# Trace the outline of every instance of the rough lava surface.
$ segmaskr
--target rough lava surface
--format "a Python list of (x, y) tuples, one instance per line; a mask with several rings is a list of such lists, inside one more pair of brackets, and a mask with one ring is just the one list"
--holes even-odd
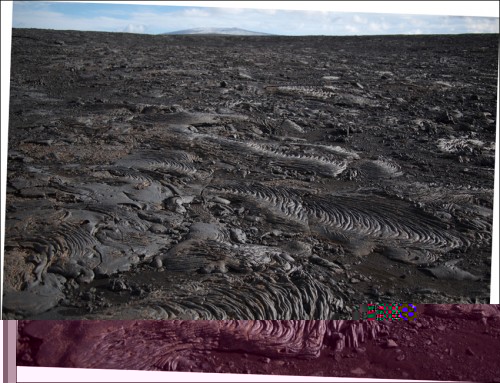
[(350, 319), (355, 306), (364, 303), (489, 303), (498, 57), (498, 35), (346, 37), (207, 36), (156, 36), (110, 33), (13, 29), (6, 222), (5, 271), (3, 305), (4, 319), (97, 319), (316, 320)]
[(258, 320), (196, 321), (105, 321), (37, 321), (19, 320), (17, 366), (28, 366), (206, 372), (259, 374), (335, 376), (366, 378), (494, 382), (500, 382), (500, 368), (497, 361), (500, 350), (500, 316), (499, 305), (451, 305), (418, 305), (418, 318), (408, 322), (335, 320), (331, 321), (262, 321)]

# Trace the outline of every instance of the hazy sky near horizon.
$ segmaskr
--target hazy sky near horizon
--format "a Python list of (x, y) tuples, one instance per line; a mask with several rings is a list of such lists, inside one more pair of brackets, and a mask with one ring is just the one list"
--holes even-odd
[(12, 24), (13, 28), (33, 28), (70, 30), (143, 33), (155, 34), (200, 27), (235, 27), (253, 31), (282, 35), (373, 35), (396, 34), (450, 34), (473, 33), (499, 33), (499, 17), (444, 16), (338, 12), (313, 10), (309, 11), (254, 9), (153, 5), (89, 3), (48, 2), (14, 1)]

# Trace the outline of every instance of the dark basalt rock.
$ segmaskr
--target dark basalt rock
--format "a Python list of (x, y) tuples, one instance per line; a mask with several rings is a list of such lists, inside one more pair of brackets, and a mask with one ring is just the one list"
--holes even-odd
[(500, 348), (497, 338), (500, 334), (500, 316), (499, 305), (418, 305), (415, 319), (411, 321), (389, 321), (347, 320), (325, 321), (264, 320), (190, 321), (183, 320), (165, 321), (118, 321), (114, 320), (94, 321), (20, 321), (17, 354), (18, 365), (107, 369), (184, 371), (297, 375), (342, 376), (357, 376), (393, 379), (452, 380), (491, 381), (498, 376), (499, 366), (494, 362)]
[(4, 319), (168, 319), (315, 320), (350, 319), (353, 306), (371, 300), (417, 303), (489, 303), (495, 129), (498, 35), (349, 37), (205, 36), (155, 36), (85, 32), (13, 29), (6, 224)]

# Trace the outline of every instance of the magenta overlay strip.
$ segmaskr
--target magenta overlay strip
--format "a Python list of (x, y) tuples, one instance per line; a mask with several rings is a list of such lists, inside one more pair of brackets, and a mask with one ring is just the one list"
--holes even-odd
[(15, 320), (3, 320), (3, 332), (4, 337), (3, 354), (3, 382), (8, 383), (16, 383), (17, 381), (16, 351), (16, 344), (17, 324)]

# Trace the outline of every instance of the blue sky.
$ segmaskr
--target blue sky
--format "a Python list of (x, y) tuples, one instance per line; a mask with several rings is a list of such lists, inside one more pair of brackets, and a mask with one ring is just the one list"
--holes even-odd
[(12, 22), (13, 27), (71, 30), (85, 30), (115, 32), (126, 32), (154, 34), (198, 27), (234, 27), (273, 34), (292, 35), (370, 35), (393, 34), (444, 34), (467, 33), (499, 33), (499, 17), (493, 17), (409, 15), (374, 13), (353, 13), (312, 10), (308, 11), (206, 7), (88, 3), (15, 1)]

